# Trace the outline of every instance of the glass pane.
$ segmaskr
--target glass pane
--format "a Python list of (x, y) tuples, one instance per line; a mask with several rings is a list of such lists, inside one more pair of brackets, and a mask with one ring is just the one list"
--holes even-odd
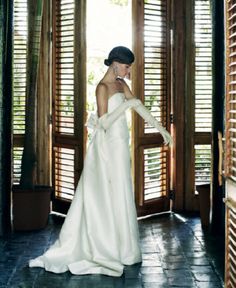
[(144, 149), (144, 201), (166, 196), (167, 185), (166, 181), (167, 165), (166, 166), (167, 160), (167, 155), (163, 148), (159, 148), (155, 147), (157, 148), (152, 148)]
[(56, 14), (57, 23), (56, 32), (56, 64), (55, 62), (56, 70), (55, 81), (56, 85), (55, 92), (55, 131), (61, 134), (74, 135), (74, 0), (69, 1), (65, 1), (60, 1), (60, 5), (57, 5)]
[[(167, 93), (167, 41), (166, 37), (167, 23), (167, 5), (166, 1), (151, 0), (153, 1), (145, 1), (144, 6), (144, 105), (151, 111), (153, 116), (159, 120), (164, 126), (166, 125)], [(157, 130), (145, 122), (144, 129), (144, 133), (146, 134), (158, 132)]]
[(13, 44), (13, 134), (25, 134), (25, 110), (26, 88), (26, 70), (27, 48), (27, 0), (14, 0), (13, 25), (14, 25)]
[(195, 145), (195, 185), (207, 183), (210, 183), (211, 181), (211, 145)]
[(14, 147), (13, 150), (13, 183), (14, 185), (19, 184), (20, 180), (21, 172), (21, 163), (23, 151), (23, 147)]
[(212, 126), (212, 25), (210, 5), (210, 0), (201, 1), (196, 0), (195, 3), (195, 29), (194, 33), (195, 39), (195, 132), (211, 132)]
[(74, 182), (74, 163), (75, 153), (74, 149), (70, 149), (58, 147), (54, 147), (54, 151), (55, 155), (54, 158), (55, 164), (54, 162), (55, 168), (55, 196), (61, 198), (72, 200), (75, 191)]
[[(108, 67), (104, 65), (104, 58), (106, 58), (113, 47), (122, 45), (132, 49), (132, 0), (101, 0), (97, 1), (91, 0), (87, 0), (87, 111), (89, 115), (92, 112), (96, 111), (96, 103), (95, 90), (98, 83), (103, 76)], [(131, 113), (127, 112), (127, 118), (130, 126)], [(88, 138), (92, 137), (90, 129), (88, 132)], [(107, 20), (112, 18), (112, 22)], [(126, 82), (131, 85), (130, 81)]]

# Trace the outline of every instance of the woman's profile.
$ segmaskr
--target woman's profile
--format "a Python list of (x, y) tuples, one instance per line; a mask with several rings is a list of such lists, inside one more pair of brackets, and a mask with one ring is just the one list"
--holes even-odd
[(139, 239), (138, 225), (133, 193), (131, 174), (129, 144), (129, 133), (126, 120), (125, 111), (130, 108), (134, 110), (150, 124), (157, 128), (162, 135), (166, 144), (171, 143), (171, 136), (150, 113), (139, 100), (135, 98), (130, 89), (124, 80), (130, 73), (131, 66), (134, 61), (134, 55), (131, 50), (123, 46), (118, 46), (111, 50), (108, 57), (104, 62), (108, 67), (104, 76), (98, 84), (96, 89), (97, 115), (90, 117), (87, 125), (93, 128), (94, 132), (88, 148), (84, 163), (84, 168), (77, 186), (73, 200), (57, 240), (44, 254), (29, 262), (29, 267), (42, 267), (48, 271), (56, 273), (62, 273), (69, 270), (73, 274), (103, 274), (111, 276), (121, 276), (125, 265), (131, 265), (142, 261)]

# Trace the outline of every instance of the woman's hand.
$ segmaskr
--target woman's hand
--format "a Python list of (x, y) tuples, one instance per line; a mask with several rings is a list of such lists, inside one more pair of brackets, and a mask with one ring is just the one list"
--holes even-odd
[(130, 99), (135, 97), (134, 96), (132, 92), (127, 84), (123, 78), (117, 77), (116, 80), (119, 81), (119, 82), (121, 85), (123, 89), (124, 94), (126, 98), (126, 99)]

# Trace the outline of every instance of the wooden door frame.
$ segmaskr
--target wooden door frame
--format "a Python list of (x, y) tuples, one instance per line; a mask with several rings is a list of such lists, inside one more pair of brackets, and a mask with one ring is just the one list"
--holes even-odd
[[(172, 107), (173, 121), (172, 134), (174, 142), (172, 150), (172, 165), (171, 179), (174, 198), (172, 207), (175, 212), (182, 211), (186, 208), (185, 201), (187, 196), (185, 190), (192, 186), (193, 180), (189, 180), (186, 185), (186, 176), (193, 178), (194, 176), (192, 172), (190, 176), (185, 174), (190, 172), (186, 168), (186, 163), (190, 163), (193, 161), (191, 148), (185, 155), (185, 145), (186, 137), (191, 136), (186, 134), (185, 113), (185, 99), (189, 92), (193, 95), (192, 86), (186, 86), (186, 77), (185, 73), (179, 73), (179, 71), (186, 71), (187, 68), (193, 74), (192, 63), (192, 55), (187, 53), (186, 39), (187, 35), (186, 26), (186, 17), (187, 9), (193, 5), (193, 0), (189, 1), (183, 0), (175, 1), (171, 0), (171, 19), (173, 34), (172, 61), (172, 72), (173, 76), (172, 81)], [(133, 13), (139, 15), (138, 19), (133, 19), (134, 23), (133, 27), (134, 35), (133, 39), (135, 39), (137, 45), (134, 45), (134, 52), (136, 56), (136, 61), (134, 65), (133, 78), (137, 80), (134, 86), (133, 84), (133, 91), (137, 97), (143, 100), (142, 90), (143, 92), (143, 73), (142, 66), (144, 54), (142, 46), (137, 43), (142, 43), (143, 27), (139, 21), (142, 21), (143, 15), (140, 13)], [(134, 126), (140, 126), (138, 115), (134, 115), (133, 120)], [(136, 1), (135, 9), (141, 10), (142, 1)], [(132, 134), (134, 143), (137, 143), (137, 138), (140, 132)], [(138, 152), (133, 152), (134, 158), (134, 164), (140, 156)], [(191, 147), (194, 147), (193, 142), (193, 134), (191, 137)], [(191, 62), (187, 66), (185, 62), (191, 58)], [(135, 188), (140, 189), (136, 181), (135, 183)], [(137, 151), (138, 146), (134, 145), (134, 151)], [(140, 168), (138, 168), (140, 174), (141, 172)], [(186, 133), (190, 133), (191, 129)], [(139, 26), (135, 23), (140, 23)], [(188, 103), (190, 106), (192, 103)]]
[(173, 22), (173, 75), (173, 125), (174, 148), (173, 159), (173, 188), (175, 197), (173, 205), (173, 211), (184, 211), (195, 212), (199, 211), (199, 197), (195, 192), (195, 173), (194, 169), (195, 165), (195, 144), (211, 144), (211, 133), (195, 133), (195, 125), (194, 121), (195, 107), (195, 89), (194, 85), (195, 73), (195, 58), (194, 35), (194, 0), (184, 0), (176, 1), (172, 0)]
[[(83, 28), (86, 27), (86, 0), (79, 1), (75, 1), (74, 13), (75, 17), (74, 28), (74, 99), (74, 107), (78, 107), (79, 111), (75, 110), (74, 123), (74, 134), (69, 137), (65, 137), (62, 135), (53, 134), (53, 144), (62, 142), (64, 148), (71, 148), (75, 150), (74, 167), (74, 190), (75, 190), (82, 172), (84, 163), (84, 157), (86, 146), (86, 129), (84, 125), (86, 114), (86, 89), (87, 85), (86, 62), (86, 29)], [(62, 199), (57, 197), (53, 197), (53, 210), (66, 214), (70, 206), (71, 202), (70, 200)], [(52, 179), (55, 179), (55, 165), (52, 163)], [(54, 62), (52, 71), (55, 75), (56, 67)], [(55, 85), (54, 81), (51, 88), (55, 90)], [(53, 22), (54, 30), (56, 24)], [(55, 101), (52, 94), (52, 101)], [(54, 155), (52, 161), (54, 164)], [(57, 43), (53, 43), (54, 47)], [(55, 187), (54, 182), (53, 185)]]
[[(145, 201), (145, 206), (143, 196), (144, 186), (144, 176), (143, 165), (138, 166), (138, 163), (143, 162), (143, 150), (146, 148), (154, 148), (158, 146), (152, 143), (162, 143), (163, 140), (161, 135), (156, 133), (144, 135), (144, 121), (135, 112), (132, 115), (132, 144), (133, 142), (132, 151), (132, 159), (134, 159), (132, 168), (134, 177), (135, 199), (139, 217), (149, 214), (156, 213), (157, 210), (164, 211), (170, 210), (170, 199), (169, 195), (170, 189), (170, 154), (169, 147), (162, 148), (168, 153), (167, 160), (167, 171), (166, 175), (168, 180), (166, 184), (167, 188), (167, 195), (158, 199), (149, 201)], [(143, 10), (144, 2), (141, 0), (133, 0), (132, 6), (133, 36), (133, 49), (135, 56), (135, 60), (132, 71), (132, 88), (135, 96), (143, 102), (144, 102), (144, 49), (143, 43), (144, 35), (144, 8)], [(170, 126), (170, 112), (171, 110), (170, 101), (168, 101), (167, 108), (167, 130)], [(171, 25), (170, 2), (170, 0), (167, 6), (169, 10), (167, 12), (168, 17), (170, 17), (167, 21), (169, 26)], [(170, 59), (171, 47), (171, 43), (169, 38), (167, 38), (168, 56)], [(168, 78), (171, 79), (171, 67), (170, 61), (168, 61), (168, 66), (167, 68)], [(168, 97), (171, 97), (171, 80), (168, 85), (167, 92)]]
[(186, 14), (186, 0), (172, 1), (173, 41), (173, 58), (172, 56), (173, 64), (173, 104), (173, 139), (174, 143), (173, 152), (173, 187), (174, 193), (173, 210), (177, 212), (178, 211), (183, 211), (185, 207), (185, 170), (186, 172), (185, 163), (185, 145), (183, 139), (185, 139), (185, 130), (184, 107), (184, 100), (186, 93), (186, 82), (185, 73), (179, 73), (179, 71), (186, 71), (186, 48), (185, 44), (186, 32), (186, 24), (185, 20)]

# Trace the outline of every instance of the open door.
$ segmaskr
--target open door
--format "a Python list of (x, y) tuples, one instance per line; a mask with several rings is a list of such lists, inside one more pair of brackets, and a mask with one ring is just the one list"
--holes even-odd
[[(133, 2), (133, 29), (134, 51), (136, 58), (132, 73), (133, 90), (137, 98), (141, 99), (144, 104), (168, 131), (170, 128), (171, 73), (170, 58), (170, 1), (166, 0), (146, 1), (139, 0)], [(163, 138), (157, 130), (150, 127), (136, 114), (134, 114), (133, 137), (134, 144), (133, 151), (135, 160), (133, 169), (134, 173), (135, 190), (135, 194), (138, 216), (167, 211), (170, 211), (170, 148), (163, 145)]]
[(84, 124), (86, 96), (86, 66), (85, 23), (85, 5), (86, 1), (64, 0), (53, 0), (52, 5), (53, 32), (52, 35), (53, 51), (52, 92), (52, 133), (53, 137), (52, 150), (52, 180), (54, 189), (53, 206), (53, 210), (62, 213), (66, 213), (69, 207), (74, 194), (77, 183), (83, 168), (84, 148)]
[(236, 264), (235, 260), (236, 248), (236, 195), (236, 32), (236, 5), (234, 0), (225, 1), (225, 23), (226, 31), (225, 29), (226, 57), (226, 99), (225, 104), (226, 112), (225, 135), (225, 171), (226, 193), (226, 228), (225, 255), (225, 287), (236, 287)]
[[(84, 146), (84, 130), (83, 126), (85, 111), (86, 75), (85, 71), (86, 61), (86, 53), (84, 29), (85, 25), (85, 1), (65, 0), (53, 0), (53, 108), (53, 163), (53, 184), (55, 191), (53, 202), (53, 210), (59, 212), (66, 213), (73, 197), (76, 186), (83, 167)], [(136, 58), (132, 78), (132, 85), (136, 96), (142, 100), (146, 107), (150, 109), (153, 115), (159, 119), (163, 126), (170, 130), (170, 97), (171, 93), (170, 38), (170, 0), (133, 1), (133, 48)], [(134, 114), (133, 137), (135, 192), (136, 203), (139, 216), (170, 210), (170, 147), (163, 145), (163, 139), (159, 132), (146, 124), (139, 116)]]

